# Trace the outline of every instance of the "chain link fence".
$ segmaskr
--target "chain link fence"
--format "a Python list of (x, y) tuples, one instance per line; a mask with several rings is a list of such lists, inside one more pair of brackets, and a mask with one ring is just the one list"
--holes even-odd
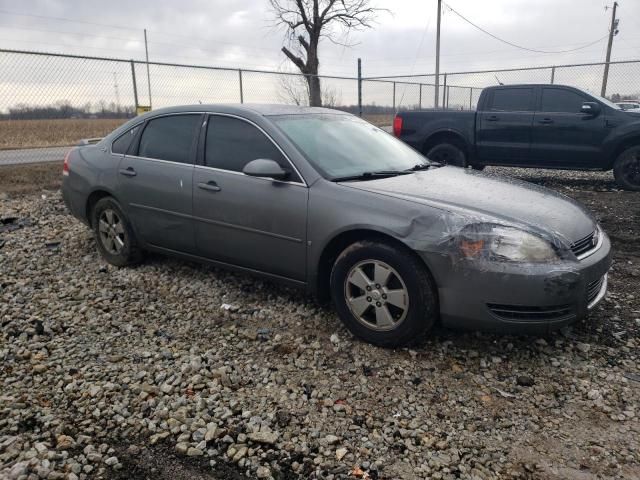
[[(462, 110), (475, 108), (480, 94), (483, 88), (500, 84), (544, 83), (569, 85), (581, 88), (597, 95), (601, 94), (605, 63), (583, 64), (534, 67), (515, 69), (503, 69), (479, 71), (445, 73), (440, 75), (440, 84), (439, 107)], [(640, 98), (640, 61), (635, 60), (610, 62), (605, 95), (613, 101)], [(410, 82), (435, 85), (435, 75), (418, 75), (412, 76), (376, 77), (375, 80), (394, 81), (397, 86)], [(413, 103), (407, 101), (398, 103), (397, 108), (412, 109)], [(426, 100), (430, 103), (422, 108), (431, 108), (434, 103), (434, 93), (431, 89), (431, 96)], [(368, 81), (374, 81), (371, 77)]]
[[(0, 164), (60, 160), (68, 148), (80, 139), (102, 137), (146, 107), (159, 108), (172, 105), (206, 103), (271, 103), (308, 105), (307, 79), (300, 74), (139, 61), (124, 59), (93, 57), (9, 50), (0, 50)], [(366, 78), (321, 76), (322, 100), (325, 106), (344, 110), (361, 116), (379, 126), (390, 126), (395, 111), (435, 108), (435, 75), (420, 76)], [(482, 88), (500, 83), (552, 83), (574, 85), (599, 95), (604, 71), (604, 63), (447, 73), (440, 75), (438, 107), (462, 110), (475, 109)], [(640, 61), (610, 62), (607, 96), (614, 100), (640, 97)]]

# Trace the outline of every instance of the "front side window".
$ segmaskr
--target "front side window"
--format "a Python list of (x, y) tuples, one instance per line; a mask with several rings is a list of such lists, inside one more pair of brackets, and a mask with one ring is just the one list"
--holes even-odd
[(569, 90), (556, 88), (543, 88), (541, 112), (548, 112), (579, 113), (582, 105), (587, 99), (581, 95), (575, 92)]
[(200, 114), (187, 114), (185, 115), (175, 115), (156, 118), (149, 121), (141, 136), (138, 155), (143, 157), (171, 161), (181, 163), (191, 163), (190, 155), (194, 137), (200, 123)]
[[(205, 165), (210, 167), (237, 172), (241, 172), (249, 161), (260, 159), (268, 159), (276, 161), (281, 167), (288, 171), (292, 171), (291, 166), (280, 151), (268, 137), (253, 125), (243, 120), (231, 117), (216, 115), (211, 115), (208, 122), (205, 147)], [(292, 181), (300, 181), (294, 172), (290, 172), (293, 176)]]
[(533, 111), (533, 88), (500, 88), (494, 90), (491, 103), (489, 110), (494, 111), (512, 112)]
[(112, 153), (117, 154), (125, 154), (138, 131), (141, 125), (136, 125), (117, 138), (112, 144)]

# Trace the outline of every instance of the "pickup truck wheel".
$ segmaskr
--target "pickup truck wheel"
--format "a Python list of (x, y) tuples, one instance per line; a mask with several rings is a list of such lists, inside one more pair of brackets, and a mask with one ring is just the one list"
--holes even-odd
[(640, 145), (628, 148), (619, 155), (614, 164), (614, 176), (617, 183), (626, 190), (640, 191)]
[(426, 155), (428, 159), (442, 164), (463, 167), (467, 167), (466, 156), (463, 147), (455, 142), (451, 141), (450, 142), (442, 143), (436, 145), (429, 149)]
[(410, 252), (385, 243), (369, 241), (359, 241), (346, 248), (336, 260), (331, 273), (330, 282), (331, 294), (338, 313), (345, 326), (356, 336), (370, 343), (389, 348), (405, 346), (421, 341), (438, 318), (438, 301), (434, 283), (425, 266)]

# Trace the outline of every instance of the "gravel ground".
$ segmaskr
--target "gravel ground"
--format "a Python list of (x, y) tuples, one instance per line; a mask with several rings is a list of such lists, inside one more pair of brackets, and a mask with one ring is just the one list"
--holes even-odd
[(412, 350), (383, 350), (353, 339), (332, 312), (293, 290), (207, 267), (154, 256), (137, 268), (117, 269), (100, 260), (89, 230), (67, 214), (58, 191), (5, 195), (0, 202), (0, 218), (18, 217), (13, 226), (0, 224), (0, 478), (24, 479), (112, 478), (116, 479), (365, 478), (374, 479), (453, 478), (587, 479), (640, 478), (640, 299), (640, 194), (617, 191), (609, 174), (490, 169), (553, 187), (586, 203), (594, 210), (613, 241), (615, 252), (608, 296), (584, 323), (543, 338), (505, 336), (437, 330), (428, 341)]

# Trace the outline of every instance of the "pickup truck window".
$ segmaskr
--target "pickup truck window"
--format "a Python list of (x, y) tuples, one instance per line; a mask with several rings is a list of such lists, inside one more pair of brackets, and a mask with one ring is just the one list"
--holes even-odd
[(493, 111), (501, 111), (505, 112), (514, 111), (533, 111), (533, 88), (497, 88), (492, 93), (488, 110)]
[(580, 113), (581, 105), (585, 102), (590, 100), (577, 93), (569, 90), (557, 88), (543, 88), (541, 112), (547, 112)]

